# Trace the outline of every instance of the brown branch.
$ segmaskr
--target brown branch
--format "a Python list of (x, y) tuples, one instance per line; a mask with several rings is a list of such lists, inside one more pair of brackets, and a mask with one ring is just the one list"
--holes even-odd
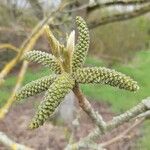
[(73, 91), (77, 98), (80, 106), (87, 114), (92, 120), (99, 128), (101, 131), (102, 132), (104, 132), (105, 128), (105, 122), (103, 120), (102, 116), (96, 112), (94, 110), (89, 102), (82, 93), (79, 87), (79, 85), (76, 85), (73, 90)]
[(84, 4), (78, 7), (72, 8), (74, 9), (66, 10), (63, 11), (64, 13), (77, 12), (77, 11), (86, 9), (87, 13), (89, 14), (98, 9), (104, 8), (112, 6), (119, 6), (117, 5), (124, 6), (133, 6), (138, 5), (145, 4), (149, 2), (149, 0), (127, 0), (129, 1), (123, 0), (119, 0), (115, 1), (109, 1), (101, 3), (102, 2), (96, 2), (93, 4)]
[(96, 2), (93, 6), (89, 6), (88, 4), (87, 10), (86, 8), (88, 14), (94, 11), (94, 10), (106, 7), (120, 5), (121, 6), (136, 5), (144, 4), (150, 2), (149, 0), (121, 0), (113, 1), (114, 0), (102, 3), (98, 2)]
[[(93, 4), (84, 4), (78, 7), (76, 7), (72, 9), (63, 11), (65, 13), (73, 12), (77, 12), (77, 11), (86, 9), (87, 13), (89, 14), (96, 10), (97, 9), (105, 8), (107, 7), (120, 5), (121, 6), (129, 6), (134, 5), (132, 6), (137, 5), (144, 4), (149, 2), (149, 0), (127, 0), (129, 1), (123, 0), (112, 1), (114, 0), (110, 1), (100, 3), (102, 2), (96, 2)], [(70, 5), (72, 6), (73, 5), (72, 2)], [(77, 4), (75, 3), (74, 3), (75, 6)]]
[(106, 16), (99, 19), (101, 20), (97, 21), (93, 21), (90, 23), (89, 24), (89, 28), (92, 29), (97, 27), (103, 25), (110, 23), (119, 21), (123, 21), (137, 17), (145, 14), (149, 12), (150, 12), (150, 4), (148, 4), (144, 6), (133, 10), (134, 11), (123, 13), (115, 14), (110, 16)]

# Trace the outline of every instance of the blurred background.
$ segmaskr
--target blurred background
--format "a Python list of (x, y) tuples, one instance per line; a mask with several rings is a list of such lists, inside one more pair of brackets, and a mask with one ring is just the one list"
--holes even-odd
[[(28, 131), (27, 126), (42, 98), (43, 94), (28, 99), (19, 103), (13, 100), (14, 94), (20, 87), (33, 80), (37, 79), (50, 73), (49, 69), (33, 63), (27, 64), (21, 59), (21, 55), (27, 50), (33, 49), (50, 52), (50, 47), (47, 39), (45, 35), (42, 31), (42, 25), (48, 24), (51, 30), (56, 37), (60, 41), (65, 44), (67, 35), (74, 29), (76, 30), (75, 23), (75, 16), (82, 16), (87, 22), (90, 32), (90, 46), (88, 56), (86, 62), (86, 66), (103, 66), (108, 67), (129, 75), (139, 83), (140, 89), (134, 93), (118, 89), (104, 85), (80, 85), (83, 91), (90, 101), (95, 110), (100, 111), (107, 121), (113, 116), (119, 114), (132, 107), (146, 97), (150, 96), (150, 12), (150, 0), (105, 0), (45, 0), (0, 0), (0, 105), (1, 109), (0, 126), (0, 131), (6, 133), (9, 137), (17, 142), (39, 150), (48, 149), (60, 150), (64, 148), (68, 140), (69, 129), (73, 129), (71, 123), (74, 119), (74, 112), (76, 112), (76, 104), (72, 101), (65, 101), (60, 110), (50, 121), (40, 128), (33, 131)], [(132, 132), (129, 139), (124, 139), (120, 142), (107, 146), (111, 150), (127, 150), (131, 149), (146, 150), (150, 149), (149, 141), (150, 139), (150, 121), (146, 121)], [(88, 117), (82, 112), (77, 112), (80, 114), (78, 119), (80, 124), (75, 134), (77, 139), (86, 135), (93, 126)], [(102, 139), (100, 142), (113, 137), (130, 125), (127, 123)], [(0, 149), (4, 150), (7, 148), (2, 144), (0, 144)], [(9, 112), (4, 114), (4, 108)], [(66, 114), (64, 110), (68, 110)], [(70, 97), (66, 99), (72, 99)]]

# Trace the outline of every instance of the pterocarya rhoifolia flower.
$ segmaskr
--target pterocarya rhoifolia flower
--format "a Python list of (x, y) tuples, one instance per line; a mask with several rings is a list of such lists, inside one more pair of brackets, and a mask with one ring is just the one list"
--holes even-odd
[[(78, 39), (76, 45), (74, 40), (75, 38), (75, 32), (73, 31), (68, 38), (67, 46), (61, 45), (51, 33), (52, 32), (47, 33), (50, 42), (52, 42), (53, 47), (53, 54), (49, 54), (44, 52), (34, 50), (26, 53), (24, 56), (24, 59), (38, 63), (42, 64), (42, 65), (51, 69), (55, 73), (52, 75), (46, 76), (34, 81), (30, 82), (17, 92), (16, 97), (18, 100), (26, 98), (42, 92), (46, 91), (44, 99), (40, 104), (34, 117), (29, 126), (32, 129), (37, 128), (42, 125), (48, 118), (48, 117), (52, 115), (62, 101), (66, 94), (67, 94), (73, 89), (75, 85), (80, 83), (85, 84), (92, 83), (105, 84), (127, 90), (131, 91), (135, 91), (139, 89), (137, 82), (132, 79), (128, 76), (114, 70), (103, 67), (83, 67), (85, 59), (87, 55), (88, 50), (90, 41), (89, 36), (89, 31), (86, 23), (81, 17), (77, 16), (76, 19), (76, 23), (78, 31)], [(51, 31), (46, 26), (46, 32)]]

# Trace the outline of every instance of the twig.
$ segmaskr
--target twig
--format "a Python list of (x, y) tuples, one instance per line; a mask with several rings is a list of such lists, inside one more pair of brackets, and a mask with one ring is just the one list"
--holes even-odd
[(5, 48), (10, 49), (14, 51), (17, 52), (19, 51), (17, 47), (16, 47), (11, 44), (3, 43), (4, 44), (0, 44), (0, 49), (7, 49)]
[[(136, 106), (132, 108), (124, 113), (116, 117), (115, 117), (110, 121), (109, 122), (107, 125), (107, 131), (109, 131), (113, 129), (113, 128), (117, 128), (119, 125), (129, 121), (130, 120), (137, 117), (139, 115), (145, 112), (150, 109), (150, 107), (146, 107), (150, 104), (147, 103), (150, 103), (150, 98), (148, 97), (149, 98), (145, 99), (140, 103)], [(94, 140), (101, 136), (102, 134), (100, 130), (98, 129), (100, 128), (97, 128), (95, 129), (89, 133), (89, 135), (84, 139), (89, 140)]]
[(150, 106), (150, 97), (146, 98), (148, 99), (141, 100), (143, 101), (140, 103), (136, 106), (135, 106), (129, 110), (122, 114), (113, 118), (112, 120), (107, 123), (107, 129), (110, 130), (112, 128), (113, 129), (126, 122), (127, 122), (132, 119), (136, 117), (144, 112), (146, 112), (149, 108), (150, 110), (149, 104)]
[(69, 145), (66, 147), (67, 149), (68, 150), (72, 148), (73, 147), (81, 148), (80, 147), (80, 146), (84, 147), (88, 146), (86, 145), (92, 142), (90, 141), (93, 141), (107, 132), (108, 132), (114, 129), (115, 128), (116, 128), (124, 123), (129, 121), (133, 119), (134, 118), (135, 118), (141, 114), (150, 110), (150, 97), (149, 97), (146, 99), (142, 100), (142, 102), (138, 104), (138, 105), (134, 107), (122, 114), (118, 116), (113, 118), (112, 120), (107, 123), (106, 124), (105, 130), (102, 132), (99, 127), (98, 127), (93, 130), (84, 138), (83, 138), (78, 142), (71, 145)]
[[(19, 51), (16, 57), (6, 64), (6, 65), (0, 73), (0, 81), (3, 80), (4, 80), (4, 78), (13, 68), (20, 60), (22, 56), (24, 51), (27, 50), (31, 50), (33, 47), (36, 41), (42, 33), (44, 31), (41, 30), (39, 31), (38, 32), (33, 39), (33, 36), (32, 38), (29, 42), (27, 46), (26, 44), (26, 47), (22, 47)], [(1, 83), (0, 85), (1, 87)]]
[(0, 143), (4, 144), (4, 145), (13, 150), (33, 150), (33, 149), (21, 144), (17, 143), (13, 141), (6, 135), (4, 134), (6, 133), (0, 132)]

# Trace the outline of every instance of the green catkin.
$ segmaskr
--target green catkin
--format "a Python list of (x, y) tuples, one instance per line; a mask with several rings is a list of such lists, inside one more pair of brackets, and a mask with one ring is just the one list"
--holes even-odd
[(106, 84), (117, 87), (121, 89), (123, 89), (131, 91), (135, 91), (139, 89), (139, 85), (138, 87), (137, 82), (130, 78), (130, 77), (123, 74), (114, 70), (109, 69), (104, 67), (91, 67), (93, 68), (88, 67), (86, 68), (80, 68), (75, 71), (77, 72), (74, 72), (74, 77), (77, 82), (80, 83), (86, 84), (87, 83), (101, 83)]
[(81, 17), (77, 16), (76, 19), (77, 28), (79, 33), (78, 39), (75, 49), (73, 56), (73, 70), (74, 70), (79, 67), (82, 67), (86, 58), (86, 57), (89, 47), (90, 40), (88, 39), (90, 39), (89, 36), (89, 31), (87, 27), (86, 22)]
[(49, 67), (53, 72), (54, 70), (54, 72), (59, 74), (61, 71), (60, 65), (59, 64), (55, 57), (55, 56), (52, 55), (45, 52), (33, 50), (34, 51), (30, 51), (28, 52), (24, 55), (24, 59), (28, 60), (29, 61), (35, 62), (43, 65), (44, 66)]
[[(24, 57), (27, 60), (35, 62), (40, 63), (45, 66), (48, 67), (58, 75), (52, 76), (46, 76), (37, 80), (31, 82), (24, 86), (21, 90), (17, 92), (16, 97), (17, 100), (23, 99), (45, 91), (46, 93), (44, 99), (39, 106), (36, 114), (31, 123), (29, 127), (32, 129), (37, 128), (43, 124), (47, 120), (49, 116), (51, 116), (58, 107), (67, 93), (72, 90), (75, 84), (99, 83), (107, 84), (112, 86), (131, 91), (135, 91), (139, 89), (137, 82), (132, 79), (128, 76), (114, 70), (102, 67), (91, 67), (83, 68), (83, 66), (87, 53), (89, 46), (89, 32), (87, 26), (85, 22), (81, 17), (77, 17), (76, 20), (79, 36), (74, 53), (73, 52), (73, 57), (70, 55), (71, 58), (65, 59), (64, 50), (60, 56), (63, 61), (58, 61), (56, 57), (50, 54), (44, 52), (38, 51), (31, 51), (26, 53)], [(66, 66), (63, 64), (68, 64), (69, 59), (72, 60), (70, 67), (73, 67), (67, 69), (68, 73), (64, 72)], [(71, 70), (70, 73), (68, 70)]]
[(46, 91), (56, 78), (56, 76), (54, 75), (52, 76), (51, 74), (50, 76), (46, 76), (39, 79), (31, 82), (27, 84), (17, 92), (15, 98), (16, 96), (16, 100), (21, 100), (29, 97), (42, 92), (45, 91)]
[(31, 123), (29, 127), (32, 129), (37, 128), (45, 122), (48, 118), (48, 117), (52, 115), (62, 101), (62, 100), (65, 96), (73, 87), (75, 83), (73, 79), (69, 74), (65, 73), (61, 75), (60, 75), (49, 88), (46, 94), (45, 95), (44, 101), (42, 101), (38, 108), (37, 112)]

